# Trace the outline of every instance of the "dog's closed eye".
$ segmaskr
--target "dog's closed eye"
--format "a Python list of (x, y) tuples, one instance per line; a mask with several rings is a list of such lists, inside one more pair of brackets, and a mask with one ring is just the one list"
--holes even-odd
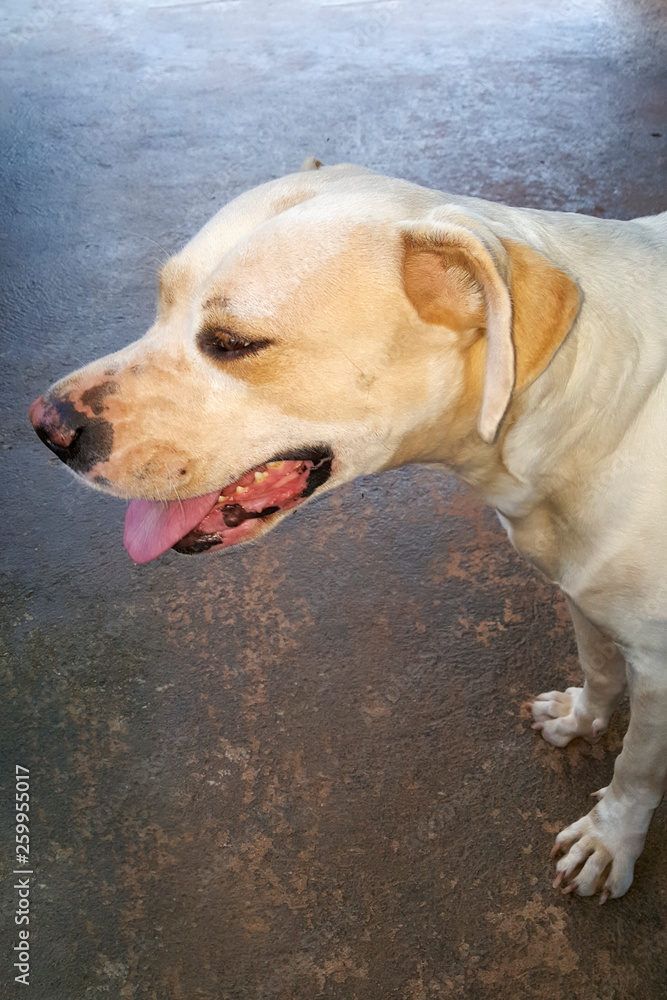
[(197, 344), (202, 353), (218, 361), (227, 361), (247, 356), (256, 353), (270, 344), (269, 340), (251, 340), (243, 335), (227, 329), (214, 327), (205, 327), (200, 332), (197, 338)]

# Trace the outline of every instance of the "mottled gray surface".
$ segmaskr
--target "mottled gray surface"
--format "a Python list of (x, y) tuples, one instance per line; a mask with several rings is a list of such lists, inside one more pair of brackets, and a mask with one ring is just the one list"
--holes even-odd
[[(493, 517), (450, 481), (423, 470), (407, 470), (356, 483), (299, 512), (254, 548), (190, 559), (170, 553), (145, 568), (133, 567), (121, 545), (123, 504), (82, 489), (40, 444), (26, 422), (27, 405), (56, 377), (137, 337), (152, 319), (157, 265), (231, 196), (294, 168), (310, 153), (330, 162), (349, 160), (433, 186), (520, 204), (625, 218), (665, 208), (664, 67), (664, 6), (656, 2), (385, 2), (4, 2), (2, 17), (2, 292), (3, 671), (2, 840), (5, 872), (12, 835), (14, 763), (31, 767), (33, 999), (314, 1000), (439, 1000), (444, 997), (654, 1000), (664, 996), (665, 808), (661, 807), (628, 897), (603, 908), (553, 892), (548, 854), (554, 831), (587, 810), (587, 793), (607, 782), (622, 734), (623, 714), (601, 744), (553, 750), (531, 732), (520, 704), (529, 695), (576, 678), (574, 643), (562, 600), (512, 553)], [(0, 993), (12, 997), (13, 892), (11, 873), (4, 878)]]

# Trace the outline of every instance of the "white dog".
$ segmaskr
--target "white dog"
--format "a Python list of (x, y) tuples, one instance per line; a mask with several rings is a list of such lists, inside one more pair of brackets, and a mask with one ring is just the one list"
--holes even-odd
[(225, 207), (162, 269), (158, 320), (142, 340), (63, 379), (32, 405), (31, 418), (42, 439), (75, 473), (106, 493), (133, 499), (126, 519), (126, 545), (136, 562), (149, 561), (171, 546), (190, 553), (256, 539), (308, 497), (370, 472), (416, 462), (454, 472), (496, 509), (515, 547), (564, 591), (570, 604), (584, 676), (583, 687), (541, 694), (533, 703), (534, 728), (559, 747), (578, 736), (596, 740), (629, 685), (632, 718), (612, 779), (592, 811), (557, 835), (557, 886), (605, 900), (626, 893), (654, 811), (666, 787), (667, 759), (667, 215), (622, 222), (516, 208), (443, 194), (347, 165), (326, 168), (311, 159), (303, 171), (252, 190)]

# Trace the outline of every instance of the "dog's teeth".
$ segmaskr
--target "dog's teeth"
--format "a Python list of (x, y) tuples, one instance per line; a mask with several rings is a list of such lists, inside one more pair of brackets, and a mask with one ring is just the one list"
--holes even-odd
[(254, 479), (256, 483), (260, 483), (264, 481), (269, 475), (268, 471), (265, 472), (255, 471), (254, 475)]
[(283, 466), (284, 462), (281, 460), (282, 461), (268, 462), (267, 464), (267, 468), (270, 469), (277, 469)]
[(235, 490), (236, 495), (237, 494), (244, 494), (248, 492), (248, 487), (238, 486), (237, 486)]

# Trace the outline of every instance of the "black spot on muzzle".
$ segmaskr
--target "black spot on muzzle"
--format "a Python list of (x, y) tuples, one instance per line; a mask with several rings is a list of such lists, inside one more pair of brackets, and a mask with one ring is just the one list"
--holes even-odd
[(113, 429), (111, 423), (100, 417), (89, 418), (75, 407), (69, 399), (47, 398), (36, 402), (31, 409), (31, 418), (35, 431), (44, 444), (62, 461), (74, 471), (82, 474), (88, 472), (95, 464), (107, 462), (111, 454), (113, 443)]

